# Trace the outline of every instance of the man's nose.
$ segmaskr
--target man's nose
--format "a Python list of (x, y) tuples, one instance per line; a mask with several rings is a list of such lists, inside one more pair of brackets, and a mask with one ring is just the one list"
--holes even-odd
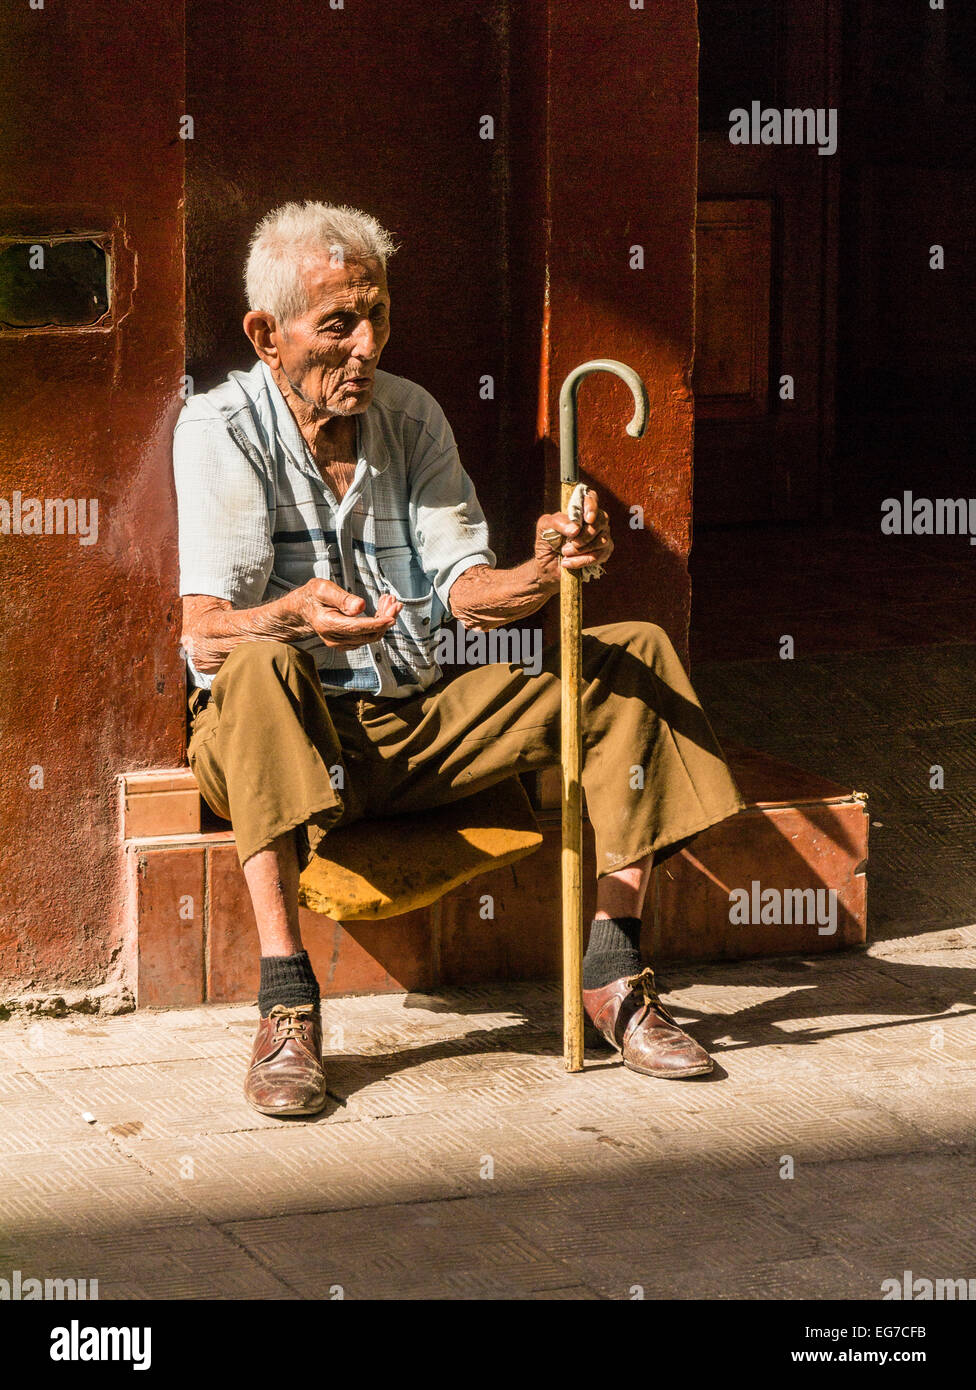
[(352, 354), (366, 362), (377, 355), (377, 343), (376, 334), (372, 322), (368, 319), (364, 319), (359, 325), (354, 335), (354, 345)]

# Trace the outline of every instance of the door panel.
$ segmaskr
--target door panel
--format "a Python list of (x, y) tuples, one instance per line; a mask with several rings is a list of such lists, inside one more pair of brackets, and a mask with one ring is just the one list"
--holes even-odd
[(729, 111), (755, 102), (780, 108), (836, 108), (836, 39), (840, 0), (700, 1), (701, 68), (698, 249), (696, 403), (695, 523), (731, 523), (816, 517), (829, 511), (829, 465), (833, 436), (837, 178), (834, 156), (821, 155), (816, 145), (733, 145), (729, 139)]
[(752, 418), (766, 416), (768, 402), (771, 224), (771, 204), (766, 200), (699, 202), (697, 223), (695, 396), (697, 419)]

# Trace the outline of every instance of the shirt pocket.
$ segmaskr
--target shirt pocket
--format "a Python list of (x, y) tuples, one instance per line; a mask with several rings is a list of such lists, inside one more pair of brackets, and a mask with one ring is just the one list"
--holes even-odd
[(436, 595), (433, 585), (421, 567), (411, 547), (389, 547), (376, 553), (380, 586), (403, 604), (396, 623), (387, 638), (420, 673), (436, 665), (433, 654), (437, 634), (432, 629)]

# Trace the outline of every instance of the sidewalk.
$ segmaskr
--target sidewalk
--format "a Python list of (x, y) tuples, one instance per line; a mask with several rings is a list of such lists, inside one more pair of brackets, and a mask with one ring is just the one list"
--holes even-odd
[(237, 1005), (112, 1017), (12, 1020), (0, 1026), (0, 1276), (97, 1278), (103, 1298), (478, 1298), (879, 1298), (885, 1277), (976, 1278), (976, 1243), (972, 1215), (976, 1160), (976, 927), (884, 942), (864, 954), (696, 967), (668, 972), (669, 1002), (717, 1058), (713, 1077), (661, 1083), (628, 1073), (609, 1052), (590, 1050), (582, 1076), (561, 1069), (558, 989), (520, 985), (332, 1001), (325, 1006), (327, 1068), (333, 1102), (318, 1121), (272, 1121), (249, 1110), (240, 1093), (257, 1010)]

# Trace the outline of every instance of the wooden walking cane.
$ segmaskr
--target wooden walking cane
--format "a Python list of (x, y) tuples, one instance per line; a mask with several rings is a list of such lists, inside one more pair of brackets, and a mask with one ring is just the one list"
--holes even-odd
[[(561, 878), (563, 985), (563, 1039), (565, 1067), (570, 1073), (583, 1070), (582, 942), (582, 806), (581, 655), (582, 607), (580, 572), (560, 568), (562, 822)], [(608, 371), (622, 378), (632, 390), (635, 404), (634, 415), (626, 428), (629, 435), (638, 439), (646, 428), (648, 404), (643, 381), (630, 367), (611, 359), (594, 359), (574, 368), (562, 383), (559, 402), (560, 438), (561, 511), (568, 512), (571, 496), (578, 483), (577, 424), (577, 391), (582, 378), (596, 371)]]

